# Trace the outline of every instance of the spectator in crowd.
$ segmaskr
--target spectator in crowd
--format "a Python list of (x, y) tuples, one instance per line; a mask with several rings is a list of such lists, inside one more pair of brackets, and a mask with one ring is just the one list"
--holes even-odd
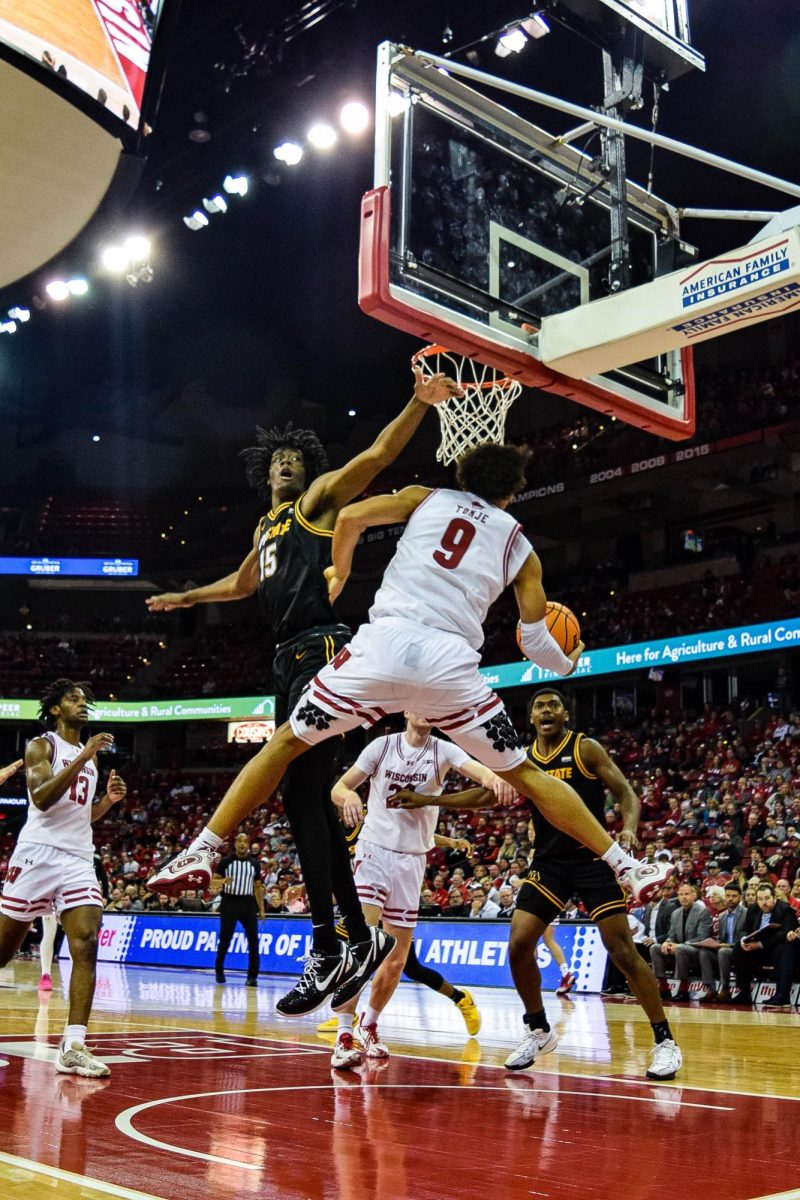
[(731, 971), (733, 951), (738, 944), (743, 933), (747, 910), (742, 901), (742, 892), (739, 884), (732, 880), (725, 886), (725, 909), (719, 916), (717, 937), (719, 944), (717, 952), (717, 967), (720, 985), (717, 995), (718, 1003), (730, 1003), (732, 998), (731, 987)]
[(700, 998), (703, 1003), (716, 998), (715, 963), (713, 951), (698, 944), (711, 938), (712, 915), (704, 903), (698, 899), (696, 887), (688, 882), (682, 882), (678, 888), (679, 907), (672, 913), (668, 935), (663, 944), (650, 946), (651, 961), (662, 995), (670, 997), (671, 991), (666, 979), (666, 960), (672, 960), (679, 983), (678, 991), (672, 998), (678, 1001), (690, 1001), (689, 978), (691, 965), (699, 965), (704, 988)]
[(797, 945), (798, 918), (794, 910), (787, 902), (777, 899), (774, 886), (769, 883), (760, 883), (757, 890), (756, 904), (748, 909), (744, 923), (744, 933), (733, 950), (733, 967), (740, 990), (740, 1002), (750, 1004), (753, 977), (756, 971), (767, 965), (773, 966), (776, 974), (776, 992), (771, 1002), (763, 1007), (780, 1008), (791, 1004), (791, 988)]
[(196, 889), (187, 889), (180, 898), (180, 907), (182, 911), (202, 913), (207, 911), (208, 906), (202, 896), (198, 893)]
[(650, 950), (652, 946), (659, 946), (668, 939), (671, 918), (673, 913), (679, 906), (674, 879), (666, 881), (654, 900), (644, 907), (641, 919), (644, 927), (642, 940), (636, 943), (639, 952), (649, 963), (651, 960)]
[(469, 915), (471, 919), (492, 919), (497, 917), (500, 911), (499, 905), (489, 899), (481, 884), (472, 884), (470, 891), (470, 910)]
[(266, 915), (276, 915), (285, 914), (289, 911), (283, 900), (282, 894), (279, 888), (273, 886), (270, 890), (267, 896), (267, 900), (265, 909)]
[(448, 902), (443, 911), (443, 915), (449, 919), (460, 918), (468, 918), (470, 915), (470, 910), (465, 901), (463, 891), (458, 887), (453, 887), (448, 894)]
[(503, 885), (499, 890), (498, 912), (495, 914), (498, 918), (505, 919), (510, 919), (513, 914), (516, 902), (514, 892), (510, 885)]
[(435, 903), (433, 893), (429, 887), (424, 887), (421, 893), (420, 906), (418, 911), (421, 918), (428, 918), (437, 917), (442, 914), (442, 910), (441, 906)]

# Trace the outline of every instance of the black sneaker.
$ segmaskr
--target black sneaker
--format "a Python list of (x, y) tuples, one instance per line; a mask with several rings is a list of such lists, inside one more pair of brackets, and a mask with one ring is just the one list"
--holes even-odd
[(221, 971), (217, 970), (215, 974), (216, 983), (221, 984), (225, 984), (226, 980), (225, 974)]
[(334, 1012), (338, 1012), (351, 1000), (359, 994), (375, 971), (390, 953), (396, 943), (396, 938), (377, 927), (371, 927), (368, 941), (357, 943), (351, 943), (350, 947), (357, 966), (355, 973), (335, 991), (331, 1005)]
[(248, 977), (246, 980), (246, 987), (258, 987), (258, 982), (257, 977)]
[(295, 986), (276, 1003), (276, 1010), (284, 1017), (298, 1017), (316, 1011), (357, 971), (358, 963), (346, 945), (342, 944), (340, 953), (327, 955), (314, 951), (309, 955), (304, 972)]

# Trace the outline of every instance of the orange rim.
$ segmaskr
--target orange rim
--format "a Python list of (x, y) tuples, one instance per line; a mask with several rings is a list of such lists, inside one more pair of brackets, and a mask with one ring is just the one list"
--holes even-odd
[[(478, 382), (459, 380), (460, 386), (465, 389), (488, 391), (496, 389), (505, 390), (519, 382), (508, 376), (500, 376), (498, 379)], [(433, 344), (422, 348), (412, 356), (411, 363), (413, 367), (421, 360), (443, 354), (466, 361), (468, 356), (458, 355), (441, 345)], [(486, 364), (492, 370), (497, 370)]]

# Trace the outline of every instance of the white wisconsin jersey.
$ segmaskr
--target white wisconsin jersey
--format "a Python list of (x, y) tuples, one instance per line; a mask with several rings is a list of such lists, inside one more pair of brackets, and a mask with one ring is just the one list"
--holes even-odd
[[(91, 813), (98, 777), (96, 764), (91, 761), (86, 763), (80, 773), (57, 801), (47, 811), (41, 811), (34, 805), (28, 792), (29, 805), (27, 819), (18, 839), (18, 844), (26, 843), (44, 844), (92, 860), (94, 849), (91, 827)], [(83, 748), (83, 744), (73, 745), (52, 732), (43, 735), (53, 748), (51, 759), (53, 776), (71, 764)]]
[(504, 510), (462, 490), (434, 489), (413, 513), (386, 570), (369, 615), (372, 622), (386, 617), (399, 618), (463, 637), (478, 655), (484, 640), (483, 623), (490, 605), (516, 577), (533, 548), (516, 520)]
[(387, 799), (400, 789), (408, 789), (430, 795), (439, 795), (442, 791), (449, 768), (458, 769), (470, 756), (452, 743), (430, 736), (422, 747), (411, 746), (403, 733), (377, 739), (367, 746), (354, 765), (371, 779), (366, 816), (358, 840), (373, 843), (391, 851), (424, 855), (435, 845), (433, 840), (440, 808), (432, 807), (409, 811), (387, 809)]

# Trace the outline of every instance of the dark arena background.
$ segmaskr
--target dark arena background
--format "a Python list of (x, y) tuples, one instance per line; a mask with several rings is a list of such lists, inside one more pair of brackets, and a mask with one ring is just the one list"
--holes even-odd
[[(0, 547), (0, 768), (25, 758), (45, 688), (59, 677), (90, 684), (96, 701), (86, 734), (113, 734), (113, 753), (99, 755), (99, 777), (123, 776), (128, 794), (93, 825), (104, 907), (88, 1045), (112, 1072), (94, 1079), (56, 1072), (73, 962), (58, 936), (50, 989), (41, 986), (40, 920), (0, 973), (0, 1194), (7, 1199), (134, 1197), (144, 1200), (462, 1200), (486, 1189), (509, 1200), (649, 1200), (666, 1192), (740, 1200), (799, 1199), (800, 797), (800, 208), (800, 12), (793, 0), (553, 0), (549, 3), (327, 0), (0, 1)], [(274, 644), (256, 598), (150, 612), (146, 597), (202, 586), (237, 572), (266, 508), (247, 485), (240, 450), (254, 444), (256, 426), (313, 428), (336, 469), (369, 445), (412, 395), (411, 354), (450, 333), (449, 349), (511, 372), (523, 385), (504, 432), (525, 458), (526, 482), (510, 508), (542, 559), (546, 594), (576, 614), (586, 649), (564, 691), (572, 725), (603, 745), (641, 799), (637, 857), (669, 862), (708, 911), (712, 974), (660, 980), (668, 1020), (684, 1062), (672, 1079), (646, 1077), (652, 1030), (581, 903), (571, 900), (555, 928), (570, 989), (548, 943), (537, 945), (547, 1019), (560, 1042), (526, 1071), (503, 1066), (524, 1031), (508, 958), (509, 918), (530, 865), (529, 805), (440, 814), (438, 834), (471, 844), (430, 851), (413, 942), (419, 962), (474, 998), (482, 1020), (474, 1036), (448, 998), (404, 979), (380, 1019), (390, 1056), (335, 1070), (330, 1007), (290, 1022), (274, 1009), (312, 945), (306, 886), (278, 787), (241, 827), (265, 885), (255, 986), (240, 928), (218, 982), (219, 888), (159, 896), (145, 882), (201, 831), (239, 770), (275, 732)], [(719, 973), (727, 882), (737, 882), (758, 930), (758, 885), (769, 882), (788, 915), (789, 1004), (779, 1004), (775, 966), (760, 963), (749, 991)], [(573, 374), (550, 334), (585, 305), (625, 304), (608, 343), (632, 336), (674, 274), (685, 287), (692, 329), (676, 309), (642, 350)], [(481, 667), (527, 744), (531, 692), (553, 676), (519, 656), (515, 596), (509, 588), (488, 613)], [(436, 460), (440, 426), (432, 414), (367, 492), (455, 485), (453, 468)], [(365, 617), (403, 527), (364, 533), (335, 617), (355, 630)], [(4, 881), (28, 805), (24, 767), (0, 783), (0, 881)], [(336, 740), (336, 779), (373, 737), (401, 729), (400, 717)], [(650, 914), (631, 903), (627, 920), (650, 970)], [(605, 310), (590, 307), (580, 329), (596, 352)], [(605, 828), (618, 836), (625, 814), (609, 792)]]

